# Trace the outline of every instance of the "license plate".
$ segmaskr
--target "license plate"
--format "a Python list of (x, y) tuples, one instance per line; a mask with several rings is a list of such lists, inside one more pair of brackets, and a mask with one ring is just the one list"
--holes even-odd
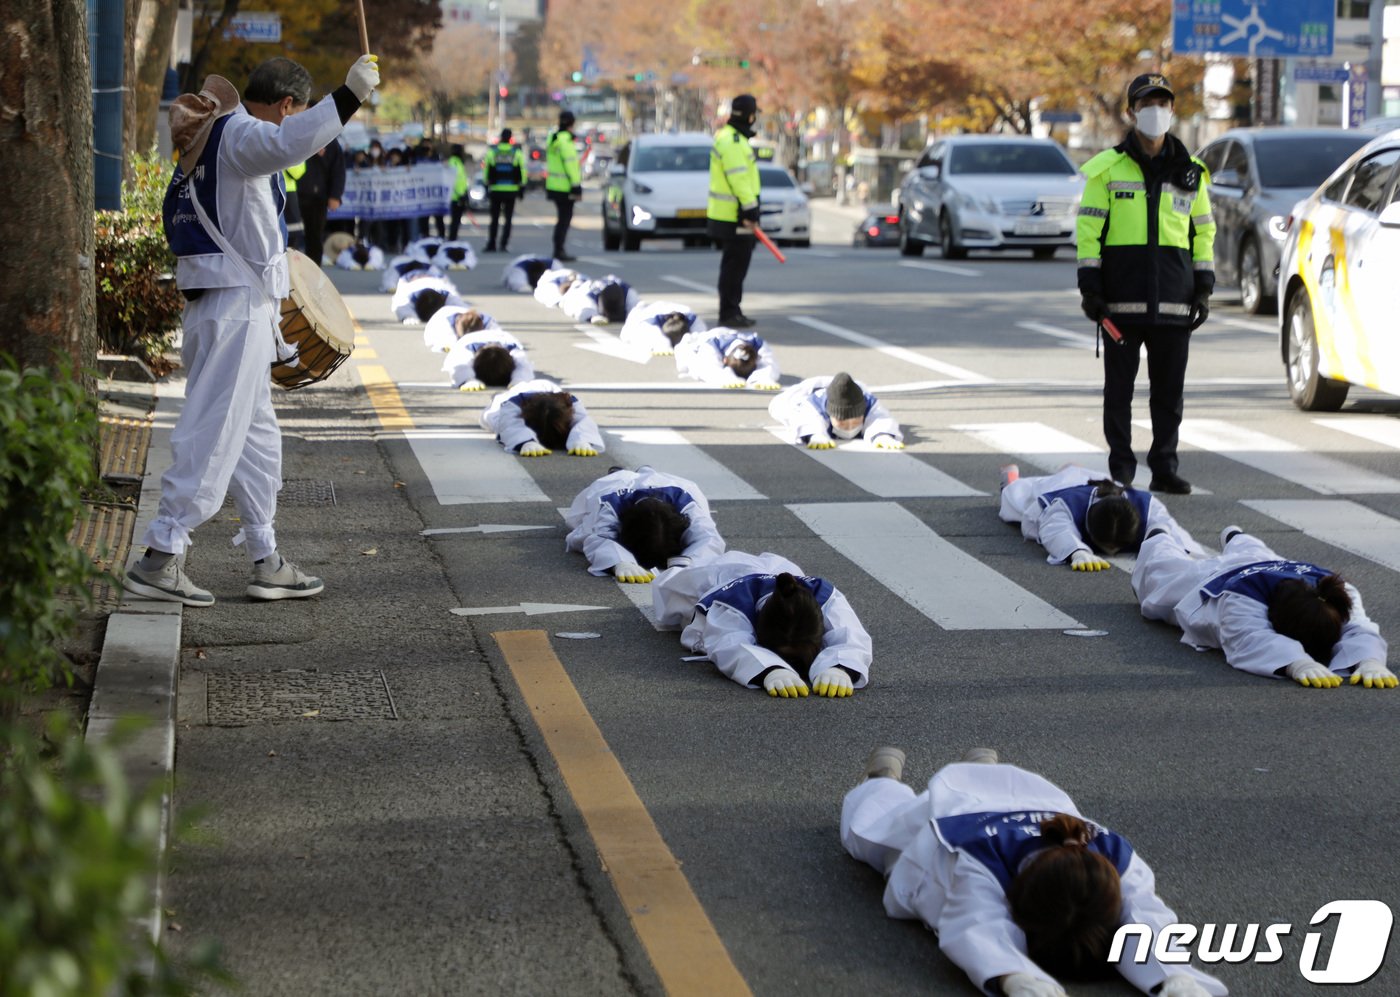
[(1025, 220), (1017, 220), (1014, 225), (1014, 234), (1028, 236), (1058, 235), (1063, 229), (1060, 222), (1035, 219), (1027, 219)]
[(701, 218), (706, 216), (707, 212), (705, 208), (690, 208), (677, 210), (676, 218)]

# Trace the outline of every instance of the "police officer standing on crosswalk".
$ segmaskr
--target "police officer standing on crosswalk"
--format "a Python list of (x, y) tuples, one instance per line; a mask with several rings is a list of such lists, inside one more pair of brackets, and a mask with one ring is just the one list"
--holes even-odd
[(755, 154), (750, 144), (758, 111), (755, 96), (744, 94), (734, 98), (728, 122), (716, 134), (710, 160), (710, 185), (707, 209), (707, 228), (709, 236), (719, 243), (722, 251), (718, 281), (719, 325), (734, 328), (747, 328), (756, 325), (740, 309), (744, 283), (749, 267), (756, 239), (754, 232), (760, 221), (759, 197), (760, 183)]
[(503, 252), (507, 250), (511, 232), (514, 207), (523, 190), (526, 180), (523, 150), (511, 143), (512, 133), (508, 127), (501, 131), (499, 143), (489, 148), (483, 158), (484, 179), (487, 185), (490, 210), (490, 222), (487, 245), (483, 248), (485, 252), (496, 252), (498, 226), (504, 213), (504, 220), (501, 226), (499, 248)]

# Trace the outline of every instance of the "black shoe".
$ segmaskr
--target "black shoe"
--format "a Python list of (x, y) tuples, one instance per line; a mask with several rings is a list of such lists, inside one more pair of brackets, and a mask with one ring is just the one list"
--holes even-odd
[(1109, 467), (1110, 477), (1116, 482), (1126, 487), (1130, 487), (1135, 476), (1135, 469), (1130, 471), (1122, 468)]
[(1173, 472), (1158, 472), (1153, 475), (1149, 487), (1151, 491), (1182, 495), (1190, 494), (1192, 490), (1190, 483)]
[(496, 247), (494, 243), (488, 243), (483, 250), (484, 253), (493, 253), (497, 251)]
[(577, 257), (566, 253), (554, 253), (554, 259), (561, 262), (571, 262), (576, 261)]
[(744, 329), (753, 327), (757, 324), (754, 320), (742, 313), (728, 317), (721, 317), (719, 324), (722, 326), (737, 329)]

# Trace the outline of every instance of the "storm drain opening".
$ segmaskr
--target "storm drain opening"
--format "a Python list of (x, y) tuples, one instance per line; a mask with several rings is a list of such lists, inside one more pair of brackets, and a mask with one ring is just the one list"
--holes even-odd
[(313, 719), (335, 721), (400, 719), (384, 673), (376, 669), (325, 672), (298, 670), (272, 672), (226, 673), (207, 672), (207, 723), (216, 726), (239, 726)]

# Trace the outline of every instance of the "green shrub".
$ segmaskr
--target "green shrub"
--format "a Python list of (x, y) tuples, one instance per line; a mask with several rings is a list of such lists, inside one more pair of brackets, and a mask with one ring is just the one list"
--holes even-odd
[(83, 551), (70, 545), (67, 537), (81, 510), (83, 492), (98, 479), (94, 463), (98, 426), (95, 404), (68, 370), (18, 369), (14, 359), (0, 354), (0, 566), (0, 697), (13, 697), (24, 691), (48, 687), (55, 677), (69, 679), (68, 663), (58, 649), (59, 639), (68, 634), (75, 616), (74, 593), (85, 594), (96, 569)]
[(123, 188), (124, 211), (97, 211), (95, 221), (95, 257), (97, 292), (97, 321), (99, 337), (105, 350), (155, 360), (168, 347), (171, 334), (179, 328), (183, 299), (173, 282), (175, 259), (165, 240), (160, 207), (173, 166), (154, 153), (133, 159), (133, 177)]

